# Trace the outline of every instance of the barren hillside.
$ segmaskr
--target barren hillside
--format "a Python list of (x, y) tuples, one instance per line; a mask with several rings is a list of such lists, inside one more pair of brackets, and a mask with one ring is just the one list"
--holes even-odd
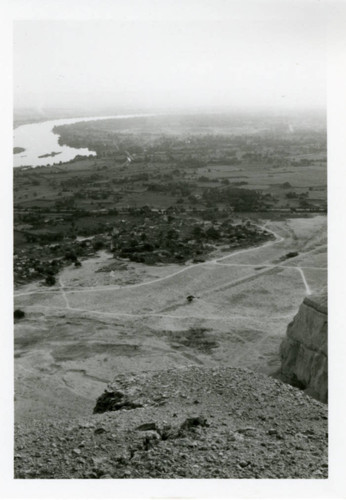
[(16, 426), (15, 476), (19, 478), (321, 478), (327, 477), (327, 406), (310, 398), (297, 389), (261, 374), (234, 368), (212, 369), (189, 367), (130, 376), (118, 376), (106, 394), (103, 403), (118, 400), (118, 411), (92, 415), (93, 406), (83, 417), (70, 419), (52, 418), (41, 420), (35, 419)]

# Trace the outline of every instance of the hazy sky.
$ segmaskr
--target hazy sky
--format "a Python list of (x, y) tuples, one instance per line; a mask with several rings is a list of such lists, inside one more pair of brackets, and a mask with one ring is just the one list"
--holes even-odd
[(251, 9), (252, 3), (243, 1), (243, 9), (233, 2), (218, 4), (225, 6), (208, 19), (197, 15), (187, 19), (162, 15), (155, 19), (146, 18), (130, 20), (121, 16), (121, 9), (117, 20), (71, 21), (15, 21), (14, 26), (14, 107), (33, 106), (38, 109), (57, 106), (106, 105), (153, 108), (162, 107), (210, 107), (217, 106), (293, 108), (324, 107), (326, 70), (325, 51), (325, 28), (320, 3), (312, 0), (290, 0), (290, 8), (279, 8), (271, 2), (255, 2), (255, 9)]

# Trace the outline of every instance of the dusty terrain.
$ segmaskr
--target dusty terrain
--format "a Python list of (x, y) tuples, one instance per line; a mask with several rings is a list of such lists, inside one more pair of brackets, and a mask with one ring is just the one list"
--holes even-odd
[[(85, 466), (74, 471), (68, 467), (71, 461), (67, 457), (67, 465), (52, 463), (44, 474), (37, 463), (46, 463), (47, 446), (52, 451), (49, 436), (63, 433), (64, 442), (73, 442), (72, 450), (81, 447), (79, 441), (94, 442), (94, 430), (71, 432), (63, 422), (90, 417), (96, 426), (99, 417), (107, 431), (96, 439), (106, 440), (104, 446), (116, 446), (117, 440), (128, 440), (126, 433), (131, 431), (131, 414), (138, 424), (164, 418), (167, 409), (151, 411), (142, 409), (118, 412), (109, 416), (91, 417), (96, 400), (113, 377), (122, 376), (126, 379), (138, 374), (136, 385), (153, 371), (158, 372), (172, 369), (176, 377), (187, 366), (210, 368), (229, 367), (245, 368), (266, 374), (273, 374), (279, 367), (279, 345), (291, 321), (304, 297), (325, 287), (327, 278), (326, 235), (326, 216), (304, 219), (293, 219), (276, 222), (262, 221), (262, 225), (275, 234), (275, 239), (258, 248), (251, 248), (230, 253), (221, 249), (203, 263), (157, 267), (127, 262), (127, 269), (116, 263), (110, 254), (101, 251), (98, 257), (83, 261), (81, 268), (68, 267), (60, 275), (59, 283), (54, 289), (32, 284), (18, 288), (15, 292), (15, 307), (25, 311), (25, 318), (15, 324), (15, 366), (17, 441), (19, 458), (17, 474), (22, 477), (90, 477)], [(215, 472), (217, 457), (209, 469), (198, 462), (195, 470), (188, 468), (182, 477), (312, 477), (315, 470), (319, 475), (323, 444), (308, 446), (305, 435), (296, 446), (302, 446), (301, 458), (308, 453), (312, 463), (305, 468), (288, 466), (285, 447), (289, 442), (274, 439), (271, 464), (277, 462), (277, 453), (281, 454), (283, 462), (274, 470), (269, 463), (261, 463), (262, 470), (233, 463)], [(261, 441), (271, 427), (284, 426), (294, 436), (299, 426), (310, 425), (311, 415), (304, 417), (303, 408), (290, 416), (278, 409), (272, 391), (274, 381), (258, 374), (258, 380), (267, 381), (271, 408), (269, 413), (264, 393), (259, 405), (264, 411), (264, 421), (278, 410), (283, 420), (258, 430), (258, 414), (252, 420), (246, 409), (232, 432), (242, 423), (254, 427)], [(216, 405), (225, 433), (229, 431), (231, 416), (224, 412), (223, 406), (229, 404), (227, 381), (223, 384), (221, 401), (216, 403), (203, 398), (203, 384), (198, 382), (199, 399), (210, 419)], [(326, 410), (309, 398), (301, 399), (297, 391), (281, 385), (276, 394), (284, 402), (281, 392), (290, 395), (288, 400), (297, 398), (295, 405), (306, 405), (319, 414), (318, 433), (326, 433)], [(173, 468), (171, 476), (130, 466), (124, 468), (118, 477), (180, 477), (180, 472)], [(115, 440), (113, 444), (108, 441), (114, 419), (127, 423)], [(260, 395), (250, 389), (241, 391), (242, 406), (250, 408), (252, 399)], [(180, 408), (179, 417), (192, 416), (198, 408), (190, 404)], [(241, 449), (247, 444), (243, 434), (240, 441), (231, 439)], [(26, 449), (35, 450), (36, 445), (38, 456), (30, 459)], [(209, 430), (201, 429), (202, 441), (207, 440)], [(188, 381), (186, 391), (192, 399), (193, 388)], [(299, 252), (295, 258), (284, 258), (288, 252)], [(164, 443), (168, 457), (172, 440)], [(150, 387), (143, 382), (141, 390), (150, 392)], [(172, 389), (160, 389), (171, 398)], [(218, 451), (225, 454), (226, 445), (222, 444)], [(222, 460), (228, 461), (231, 447)], [(190, 303), (186, 299), (188, 294), (195, 297)], [(173, 397), (172, 408), (177, 408), (177, 401)], [(255, 377), (246, 375), (247, 382)]]
[(17, 443), (15, 458), (15, 475), (19, 478), (249, 478), (326, 478), (328, 473), (327, 456), (327, 410), (325, 405), (309, 398), (297, 389), (266, 376), (241, 369), (192, 367), (136, 375), (136, 377), (117, 376), (112, 388), (125, 394), (140, 408), (91, 415), (91, 404), (82, 417), (71, 419), (57, 419), (33, 420), (29, 426), (21, 423), (16, 424)]

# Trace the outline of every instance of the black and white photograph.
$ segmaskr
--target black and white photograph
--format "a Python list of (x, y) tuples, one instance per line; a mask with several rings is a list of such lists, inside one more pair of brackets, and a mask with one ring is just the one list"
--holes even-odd
[(10, 172), (13, 245), (11, 249), (12, 302), (13, 384), (13, 448), (13, 479), (18, 480), (240, 480), (310, 480), (318, 488), (330, 479), (328, 391), (328, 185), (329, 163), (328, 126), (328, 14), (335, 3), (311, 0), (289, 1), (230, 1), (173, 3), (152, 1), (128, 2), (101, 2), (97, 16), (75, 9), (83, 4), (72, 1), (70, 18), (63, 1), (61, 17), (57, 1), (51, 18), (44, 13), (45, 2), (34, 2), (33, 16), (19, 15), (12, 22), (12, 62), (13, 116)]

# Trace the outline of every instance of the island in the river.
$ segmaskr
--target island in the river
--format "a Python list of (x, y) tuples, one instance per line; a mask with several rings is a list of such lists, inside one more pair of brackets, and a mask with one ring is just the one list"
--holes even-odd
[(42, 158), (53, 157), (58, 155), (62, 153), (60, 152), (54, 152), (53, 150), (53, 152), (45, 154), (38, 156), (38, 158)]
[(25, 148), (19, 147), (13, 147), (13, 154), (17, 154), (21, 153), (25, 151)]

